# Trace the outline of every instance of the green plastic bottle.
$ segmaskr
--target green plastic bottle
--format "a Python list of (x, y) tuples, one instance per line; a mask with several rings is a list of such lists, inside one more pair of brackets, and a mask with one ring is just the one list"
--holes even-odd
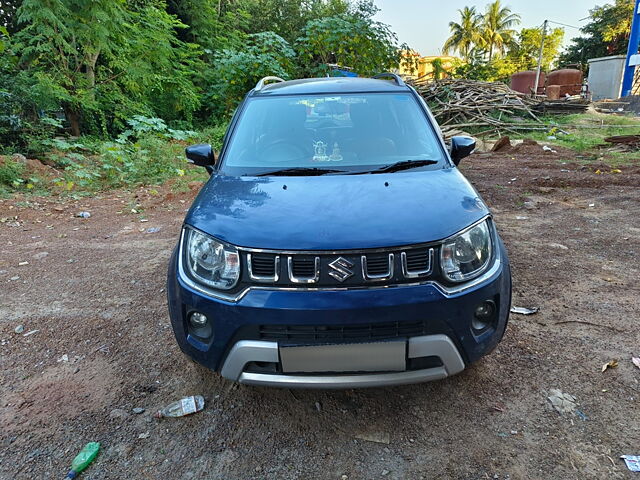
[(88, 466), (96, 457), (100, 448), (100, 443), (96, 442), (89, 442), (74, 459), (71, 465), (71, 469), (65, 478), (68, 479), (72, 479), (76, 478), (78, 474), (88, 467)]

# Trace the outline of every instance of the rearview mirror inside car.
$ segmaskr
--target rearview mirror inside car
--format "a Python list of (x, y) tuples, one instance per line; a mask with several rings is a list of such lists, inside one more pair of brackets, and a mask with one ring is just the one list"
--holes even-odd
[(451, 157), (456, 167), (462, 159), (472, 154), (476, 147), (476, 142), (473, 138), (466, 136), (455, 136), (451, 138)]

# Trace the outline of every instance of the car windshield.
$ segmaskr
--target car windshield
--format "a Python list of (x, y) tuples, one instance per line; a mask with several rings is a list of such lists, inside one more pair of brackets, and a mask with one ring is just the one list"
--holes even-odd
[[(278, 96), (250, 98), (241, 114), (222, 160), (221, 172), (234, 175), (267, 175), (273, 172), (287, 175), (357, 173), (404, 170), (408, 168), (439, 169), (445, 165), (443, 150), (434, 130), (415, 98), (409, 93), (371, 93), (367, 94)], [(419, 163), (405, 165), (414, 161)]]

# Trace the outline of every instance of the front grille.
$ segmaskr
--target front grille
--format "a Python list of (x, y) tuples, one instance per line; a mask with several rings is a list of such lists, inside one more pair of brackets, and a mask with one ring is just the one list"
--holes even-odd
[(252, 273), (256, 276), (269, 277), (273, 277), (275, 274), (275, 254), (252, 254), (251, 259)]
[(424, 271), (430, 269), (430, 258), (429, 249), (425, 248), (426, 249), (418, 249), (407, 251), (406, 255), (407, 269), (408, 272)]
[(280, 341), (284, 340), (303, 341), (342, 341), (346, 340), (361, 341), (400, 338), (427, 334), (426, 321), (415, 321), (405, 322), (398, 321), (383, 323), (348, 325), (325, 325), (321, 326), (305, 325), (292, 326), (288, 325), (259, 325), (259, 337), (263, 340)]
[(271, 285), (275, 287), (346, 288), (392, 285), (428, 280), (433, 272), (434, 251), (437, 247), (429, 246), (409, 246), (407, 247), (392, 247), (386, 250), (377, 249), (372, 251), (313, 252), (269, 252), (245, 250), (240, 249), (244, 259), (243, 264), (247, 267), (241, 280), (245, 284)]

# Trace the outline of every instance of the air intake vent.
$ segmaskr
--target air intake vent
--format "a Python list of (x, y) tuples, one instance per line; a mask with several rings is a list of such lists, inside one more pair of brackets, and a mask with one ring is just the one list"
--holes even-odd
[(402, 253), (403, 268), (405, 276), (410, 277), (414, 277), (430, 273), (432, 267), (433, 255), (433, 249), (426, 248), (424, 249), (416, 249), (407, 251)]
[(423, 270), (428, 269), (429, 265), (429, 253), (427, 249), (423, 250), (416, 250), (407, 252), (407, 269), (410, 271)]
[(366, 264), (367, 266), (367, 273), (369, 276), (386, 275), (389, 273), (390, 266), (389, 261), (389, 254), (370, 254), (366, 256), (367, 260)]
[(315, 277), (315, 257), (304, 258), (298, 257), (294, 257), (292, 264), (293, 275), (296, 277)]
[(279, 256), (272, 254), (247, 254), (247, 260), (250, 278), (253, 280), (265, 282), (268, 281), (277, 281), (279, 276)]
[(259, 329), (260, 339), (267, 340), (287, 340), (302, 341), (325, 340), (351, 340), (364, 341), (378, 339), (388, 339), (424, 335), (427, 331), (427, 320), (416, 321), (379, 323), (369, 324), (333, 325), (260, 325)]

